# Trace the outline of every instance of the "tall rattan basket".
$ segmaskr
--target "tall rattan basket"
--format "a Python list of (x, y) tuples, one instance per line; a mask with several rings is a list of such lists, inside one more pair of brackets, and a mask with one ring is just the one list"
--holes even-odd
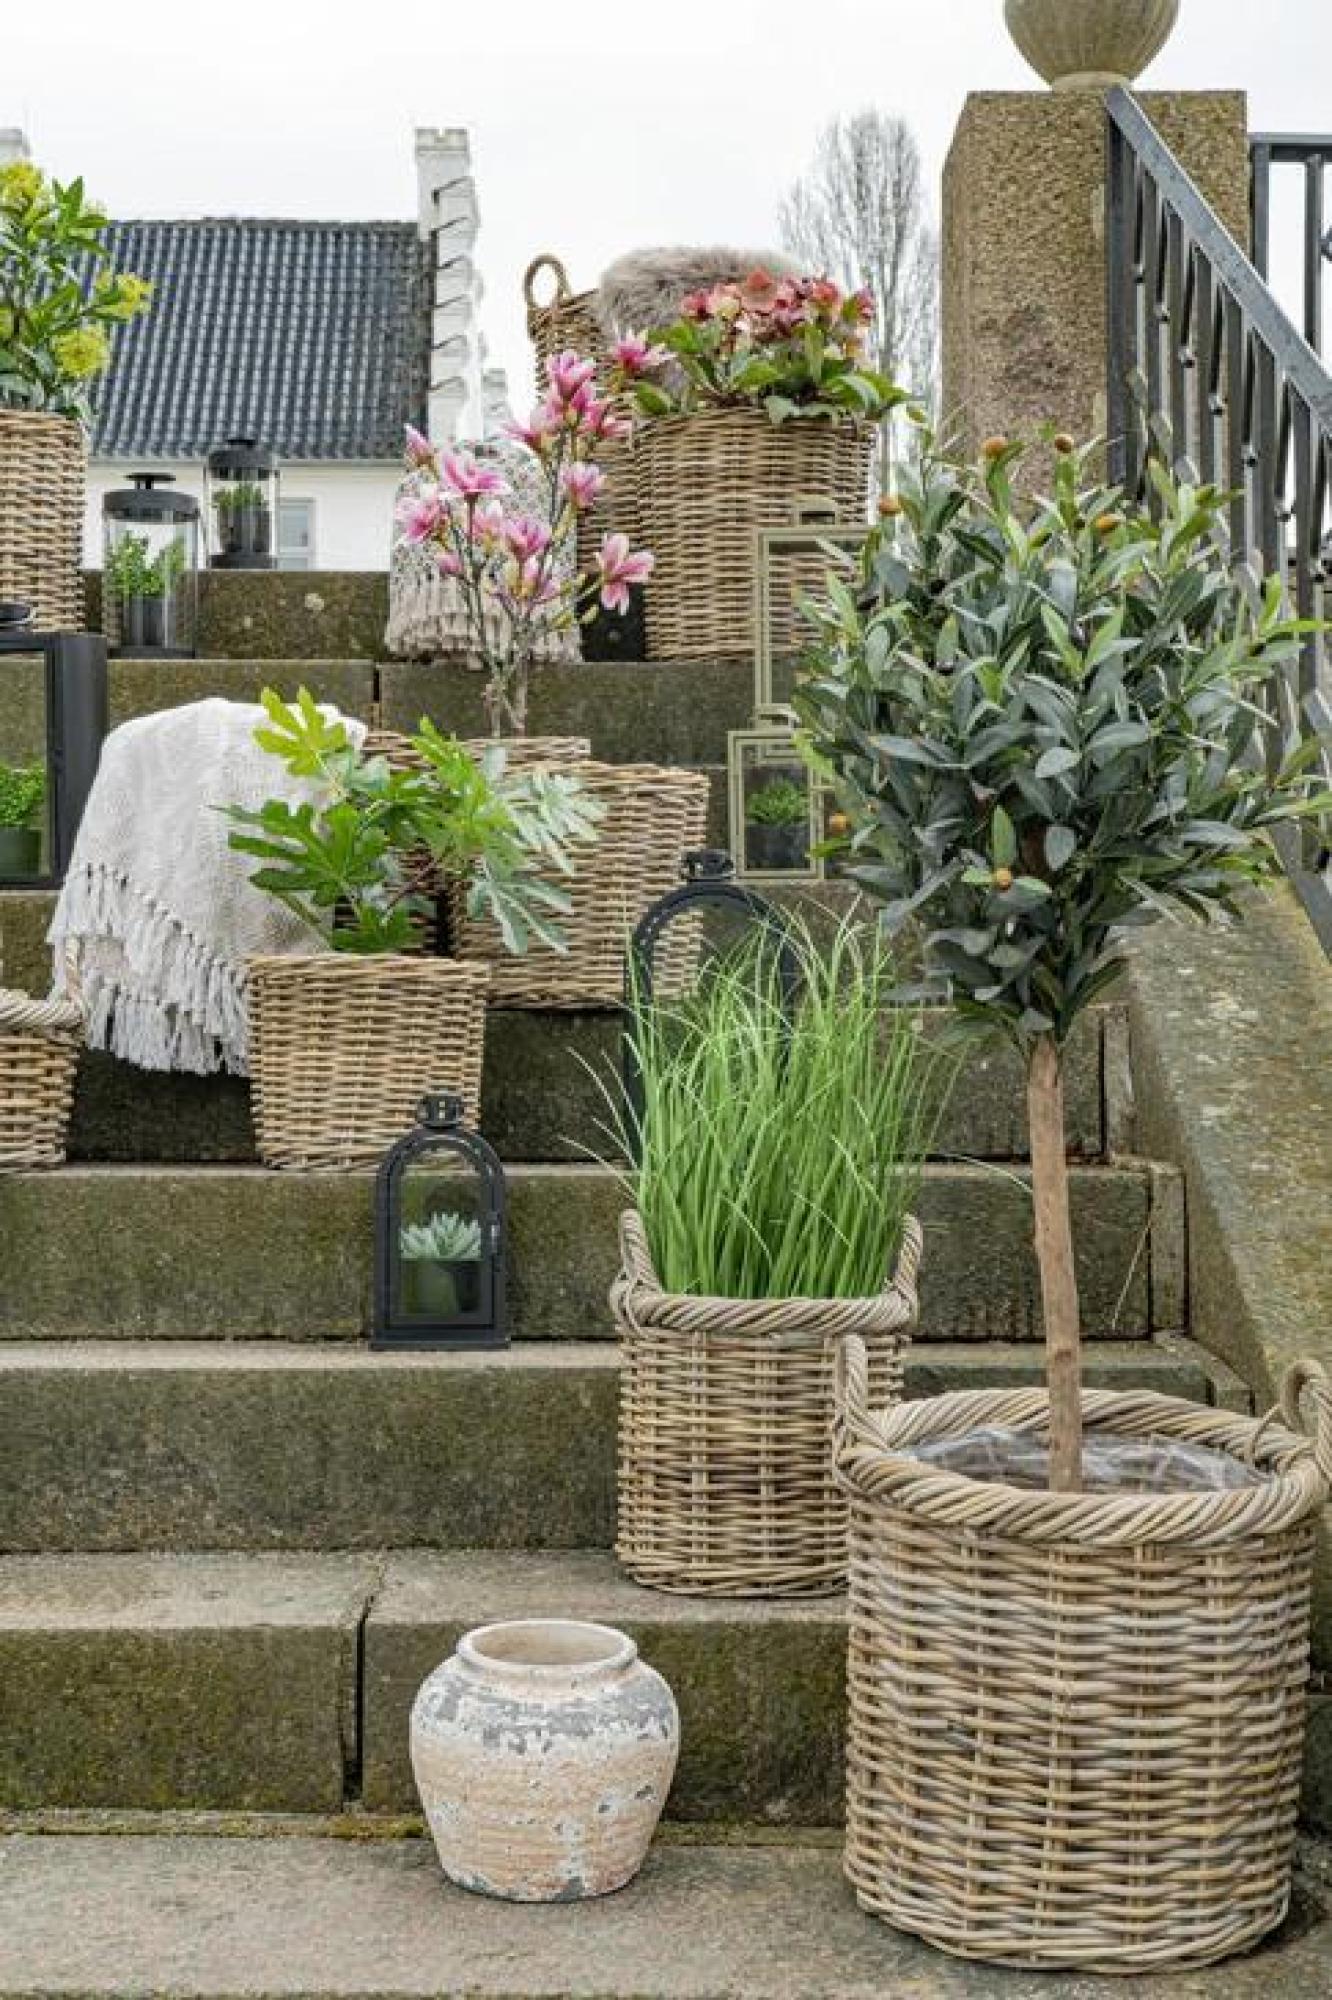
[(271, 1168), (346, 1170), (374, 1165), (414, 1123), (416, 1108), (423, 1096), (451, 1091), (463, 1096), (466, 1118), (475, 1123), (479, 1113), (488, 973), (486, 967), (439, 958), (392, 955), (357, 957), (331, 953), (260, 957), (249, 961), (253, 1116), (260, 1159)]
[(617, 1554), (636, 1581), (660, 1590), (712, 1596), (784, 1597), (828, 1594), (844, 1588), (847, 1572), (847, 1502), (833, 1482), (831, 1453), (838, 1341), (852, 1331), (861, 1336), (876, 1397), (887, 1403), (901, 1393), (905, 1349), (916, 1315), (921, 1236), (916, 1220), (908, 1219), (897, 1271), (876, 1298), (753, 1302), (665, 1293), (658, 1280), (640, 1215), (629, 1210), (621, 1221), (622, 1267), (610, 1296), (622, 1346)]
[[(538, 394), (545, 394), (547, 364), (557, 354), (570, 350), (596, 362), (603, 390), (609, 355), (608, 338), (598, 313), (596, 291), (573, 292), (565, 267), (555, 255), (546, 253), (533, 260), (522, 279), (529, 333), (535, 351)], [(587, 568), (604, 535), (617, 530), (637, 539), (638, 515), (632, 439), (602, 442), (595, 456), (607, 479), (599, 500), (578, 522), (578, 560), (580, 568)], [(539, 300), (538, 287), (548, 277), (555, 288), (545, 304)]]
[(38, 630), (81, 631), (85, 625), (82, 554), (88, 446), (82, 426), (73, 420), (53, 413), (0, 408), (0, 600), (24, 602), (33, 608)]
[[(856, 527), (866, 522), (876, 432), (871, 425), (827, 419), (793, 419), (778, 426), (758, 407), (736, 406), (652, 419), (641, 427), (635, 447), (639, 535), (655, 558), (647, 595), (647, 653), (651, 661), (751, 658), (755, 647), (756, 536), (759, 528), (792, 526), (813, 516), (831, 525)], [(827, 566), (816, 564), (812, 581)]]
[[(1287, 1908), (1301, 1771), (1315, 1522), (1332, 1480), (1332, 1390), (1322, 1370), (1308, 1364), (1288, 1377), (1278, 1422), (1249, 1419), (1150, 1393), (1086, 1395), (1087, 1434), (1210, 1446), (1266, 1473), (1259, 1482), (1226, 1490), (1065, 1494), (966, 1477), (912, 1456), (917, 1447), (992, 1427), (1047, 1434), (1049, 1401), (1043, 1392), (960, 1393), (882, 1409), (862, 1344), (846, 1343), (836, 1454), (837, 1478), (851, 1506), (850, 1687), (846, 1869), (862, 1907), (956, 1955), (1023, 1967), (1128, 1974), (1210, 1964), (1253, 1943), (1280, 1922)], [(1298, 1435), (1302, 1389), (1315, 1420), (1313, 1438)]]
[(82, 1011), (70, 1001), (33, 999), (15, 990), (0, 989), (0, 1173), (56, 1166), (64, 1162), (79, 1054), (84, 1040)]

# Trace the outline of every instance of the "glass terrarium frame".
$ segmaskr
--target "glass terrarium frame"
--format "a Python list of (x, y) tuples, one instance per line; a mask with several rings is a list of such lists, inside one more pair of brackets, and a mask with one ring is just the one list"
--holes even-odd
[(758, 719), (786, 705), (791, 689), (778, 686), (778, 664), (775, 636), (781, 557), (817, 555), (825, 545), (842, 550), (854, 558), (861, 552), (869, 532), (868, 524), (850, 528), (825, 519), (820, 525), (817, 502), (797, 503), (798, 520), (795, 525), (759, 528), (755, 535), (755, 581), (754, 614), (755, 648), (753, 713)]
[(0, 877), (0, 888), (19, 888), (27, 891), (57, 889), (62, 886), (109, 725), (109, 686), (107, 645), (101, 634), (45, 632), (0, 622), (0, 702), (4, 701), (5, 658), (42, 660), (46, 785), (41, 863), (36, 873)]
[[(824, 838), (824, 788), (802, 759), (796, 746), (796, 719), (791, 711), (777, 708), (759, 714), (751, 728), (728, 732), (728, 836), (731, 857), (737, 876), (745, 882), (792, 886), (817, 884), (825, 879), (824, 857), (817, 851)], [(805, 833), (805, 859), (786, 866), (772, 859), (766, 864), (752, 858), (749, 778), (766, 765), (772, 767), (775, 781), (799, 783), (805, 792), (805, 819), (788, 823)]]
[(174, 491), (174, 475), (149, 471), (129, 474), (130, 486), (107, 493), (103, 501), (102, 623), (112, 657), (194, 658), (198, 651), (198, 577), (202, 530), (199, 502), (193, 495)]
[[(375, 1195), (375, 1259), (372, 1349), (444, 1351), (499, 1348), (507, 1345), (505, 1259), (505, 1176), (499, 1157), (482, 1137), (462, 1124), (462, 1099), (451, 1094), (423, 1100), (415, 1127), (391, 1148), (377, 1172)], [(408, 1300), (402, 1239), (404, 1221), (403, 1190), (409, 1171), (433, 1159), (461, 1165), (468, 1175), (480, 1235), (475, 1304), (447, 1306), (438, 1303), (413, 1306)]]
[(237, 436), (210, 450), (205, 460), (205, 504), (210, 568), (269, 571), (277, 568), (282, 478), (280, 462), (275, 452), (252, 437)]

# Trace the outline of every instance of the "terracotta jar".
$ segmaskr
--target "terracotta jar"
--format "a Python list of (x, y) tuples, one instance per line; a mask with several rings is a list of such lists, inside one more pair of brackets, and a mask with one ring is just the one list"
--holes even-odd
[(1019, 50), (1037, 72), (1057, 89), (1097, 88), (1132, 82), (1164, 47), (1178, 19), (1179, 0), (1005, 0), (1006, 21)]
[(607, 1894), (630, 1882), (642, 1865), (670, 1786), (678, 1753), (679, 1723), (674, 1697), (662, 1677), (640, 1660), (633, 1640), (609, 1627), (556, 1619), (535, 1619), (485, 1626), (463, 1636), (454, 1655), (429, 1676), (418, 1693), (411, 1720), (411, 1751), (416, 1783), (442, 1865), (449, 1878), (467, 1889), (516, 1901), (568, 1901)]

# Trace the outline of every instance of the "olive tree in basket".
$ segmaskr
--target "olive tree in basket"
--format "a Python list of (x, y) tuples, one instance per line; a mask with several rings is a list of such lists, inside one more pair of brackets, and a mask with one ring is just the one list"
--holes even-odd
[(1168, 912), (1237, 914), (1240, 891), (1274, 870), (1273, 828), (1332, 807), (1317, 770), (1318, 744), (1284, 758), (1274, 685), (1295, 663), (1305, 629), (1288, 616), (1279, 577), (1261, 583), (1226, 560), (1223, 493), (1156, 471), (1150, 512), (1091, 476), (1091, 451), (1056, 437), (1053, 495), (1031, 504), (1016, 498), (1011, 474), (1025, 447), (994, 438), (974, 465), (953, 464), (930, 448), (919, 465), (905, 469), (867, 548), (859, 592), (833, 579), (826, 599), (808, 607), (819, 633), (810, 673), (796, 698), (818, 754), (830, 764), (851, 829), (845, 841), (848, 872), (883, 903), (887, 929), (917, 931), (929, 973), (965, 1022), (1004, 1032), (1026, 1060), (1035, 1221), (1047, 1340), (1052, 1486), (1075, 1491), (1082, 1474), (1080, 1328), (1066, 1166), (1061, 1055), (1077, 1017), (1117, 979), (1125, 933)]

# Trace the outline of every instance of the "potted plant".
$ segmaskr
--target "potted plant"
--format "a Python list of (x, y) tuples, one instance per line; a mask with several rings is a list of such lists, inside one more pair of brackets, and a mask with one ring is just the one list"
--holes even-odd
[(269, 557), (272, 552), (272, 512), (263, 486), (255, 480), (238, 479), (232, 484), (220, 487), (213, 495), (219, 553), (230, 560)]
[[(903, 1352), (915, 1312), (920, 1233), (912, 1212), (937, 1100), (929, 1053), (908, 1011), (888, 1006), (892, 972), (872, 938), (848, 924), (824, 951), (792, 920), (778, 952), (762, 938), (721, 957), (694, 995), (676, 1002), (637, 995), (629, 1013), (635, 1095), (610, 1097), (633, 1208), (621, 1219), (622, 1267), (611, 1297), (622, 1344), (618, 1556), (637, 1581), (660, 1589), (723, 1596), (785, 1596), (836, 1592), (847, 1579), (846, 1507), (833, 1485), (830, 1449), (838, 1339), (853, 1332), (864, 1339), (878, 1395), (887, 1402), (901, 1392)], [(794, 1010), (787, 1000), (793, 963), (800, 985)]]
[(129, 654), (170, 650), (175, 642), (174, 597), (188, 564), (183, 536), (172, 536), (153, 555), (148, 534), (123, 532), (108, 551), (103, 577), (103, 591), (113, 602), (119, 650)]
[(46, 797), (46, 771), (44, 765), (16, 766), (0, 763), (0, 879), (21, 880), (39, 875), (41, 866), (41, 819)]
[(706, 774), (641, 765), (592, 763), (585, 741), (526, 737), (533, 667), (543, 631), (573, 629), (593, 596), (608, 613), (623, 614), (630, 606), (630, 591), (650, 575), (654, 559), (618, 532), (603, 536), (589, 572), (579, 572), (576, 559), (577, 527), (602, 491), (605, 478), (593, 455), (604, 441), (624, 438), (628, 423), (596, 389), (594, 363), (568, 351), (550, 360), (547, 394), (527, 422), (511, 426), (511, 436), (537, 469), (544, 503), (540, 517), (517, 509), (501, 467), (469, 452), (436, 449), (417, 432), (408, 431), (408, 461), (419, 473), (418, 488), (397, 510), (403, 534), (432, 553), (442, 575), (455, 580), (464, 604), (472, 651), (487, 675), (486, 702), (493, 738), (512, 760), (540, 766), (575, 760), (585, 789), (605, 806), (596, 848), (573, 882), (563, 955), (537, 948), (520, 963), (510, 960), (493, 925), (456, 909), (461, 950), (493, 965), (492, 998), (508, 1005), (589, 1007), (619, 1004), (624, 931), (678, 877), (683, 856), (704, 838), (708, 795)]
[(87, 384), (111, 362), (111, 331), (147, 308), (151, 289), (143, 280), (111, 267), (105, 212), (87, 199), (81, 179), (66, 184), (49, 179), (33, 162), (18, 159), (0, 167), (0, 519), (6, 523), (0, 545), (0, 598), (19, 598), (35, 607), (38, 628), (82, 630), (84, 615), (81, 557), (86, 469)]
[(481, 1247), (480, 1223), (451, 1210), (435, 1212), (426, 1221), (400, 1225), (400, 1253), (404, 1267), (405, 1309), (410, 1312), (447, 1320), (478, 1308)]
[(789, 777), (773, 777), (749, 793), (747, 801), (745, 841), (747, 866), (758, 872), (778, 872), (804, 869), (810, 855), (810, 804), (807, 789)]
[(653, 659), (749, 657), (754, 649), (754, 541), (759, 528), (790, 525), (803, 510), (826, 521), (858, 524), (866, 520), (876, 426), (904, 397), (866, 361), (863, 348), (872, 306), (866, 292), (844, 293), (828, 279), (781, 277), (760, 269), (740, 283), (724, 283), (686, 298), (678, 318), (646, 340), (622, 340), (614, 351), (616, 389), (631, 390), (645, 418), (636, 450), (640, 524), (655, 553), (656, 567), (647, 602), (648, 650)]
[(1299, 1778), (1313, 1524), (1332, 1459), (1332, 1399), (1324, 1376), (1307, 1370), (1321, 1433), (1317, 1447), (1293, 1435), (1304, 1371), (1287, 1388), (1284, 1429), (1153, 1395), (1083, 1394), (1062, 1108), (1062, 1052), (1078, 1016), (1117, 979), (1128, 932), (1164, 912), (1240, 914), (1242, 891), (1274, 870), (1273, 829), (1330, 807), (1306, 755), (1282, 762), (1272, 685), (1295, 661), (1304, 628), (1288, 619), (1278, 576), (1260, 588), (1226, 566), (1221, 493), (1156, 472), (1150, 513), (1094, 477), (1090, 455), (1057, 436), (1053, 494), (1022, 504), (1011, 479), (1021, 446), (992, 438), (975, 466), (934, 456), (899, 470), (898, 495), (868, 549), (861, 596), (835, 581), (818, 607), (819, 653), (795, 699), (850, 820), (848, 873), (883, 902), (888, 929), (913, 928), (935, 981), (969, 1024), (1006, 1035), (1026, 1060), (1035, 1221), (1048, 1359), (1049, 1391), (940, 1397), (871, 1419), (862, 1358), (851, 1342), (837, 1466), (856, 1520), (847, 1866), (864, 1905), (954, 1951), (1018, 1964), (1127, 1970), (1220, 1959), (1271, 1928), (1285, 1911)]
[(372, 1164), (407, 1130), (422, 1096), (445, 1089), (457, 1092), (474, 1119), (479, 1097), (488, 967), (454, 956), (416, 954), (418, 928), (429, 912), (415, 864), (420, 853), (461, 885), (468, 918), (489, 917), (508, 951), (522, 953), (535, 940), (558, 953), (569, 897), (548, 878), (573, 873), (572, 849), (594, 838), (600, 807), (571, 772), (508, 771), (501, 751), (480, 762), (426, 721), (411, 742), (414, 764), (400, 769), (354, 745), (342, 720), (329, 718), (303, 689), (295, 705), (265, 691), (268, 719), (255, 739), (298, 776), (320, 778), (328, 801), (321, 809), (274, 798), (257, 809), (231, 807), (230, 845), (260, 862), (250, 879), (305, 920), (312, 936), (311, 954), (256, 959), (249, 965), (255, 1122), (261, 1158), (271, 1167), (346, 1167)]

